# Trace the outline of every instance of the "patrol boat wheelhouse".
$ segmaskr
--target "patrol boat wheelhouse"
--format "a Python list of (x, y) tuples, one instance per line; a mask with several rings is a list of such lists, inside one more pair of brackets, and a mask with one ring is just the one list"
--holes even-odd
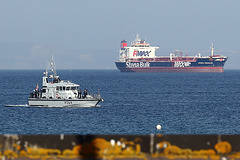
[(40, 91), (38, 88), (38, 84), (37, 86), (33, 93), (31, 93), (29, 98), (28, 100), (29, 106), (34, 107), (94, 107), (101, 101), (103, 101), (99, 93), (95, 95), (92, 95), (88, 94), (86, 88), (83, 93), (83, 95), (80, 89), (80, 85), (72, 83), (73, 82), (61, 80), (57, 75), (55, 70), (53, 58), (49, 62), (49, 64), (44, 75), (42, 79), (42, 88)]

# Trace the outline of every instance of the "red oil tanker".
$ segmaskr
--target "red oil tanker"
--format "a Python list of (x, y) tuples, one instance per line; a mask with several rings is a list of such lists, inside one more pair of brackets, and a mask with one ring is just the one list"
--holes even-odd
[(224, 71), (223, 67), (228, 58), (229, 57), (218, 55), (214, 55), (213, 51), (214, 49), (212, 44), (211, 49), (211, 56), (201, 56), (200, 53), (195, 56), (183, 56), (181, 52), (177, 51), (173, 53), (170, 53), (170, 56), (159, 56), (159, 57), (155, 55), (156, 50), (160, 48), (158, 47), (150, 46), (150, 44), (145, 42), (145, 40), (140, 39), (138, 33), (131, 46), (127, 46), (127, 41), (121, 41), (121, 48), (119, 54), (119, 61), (115, 62), (118, 69), (122, 72), (222, 72)]

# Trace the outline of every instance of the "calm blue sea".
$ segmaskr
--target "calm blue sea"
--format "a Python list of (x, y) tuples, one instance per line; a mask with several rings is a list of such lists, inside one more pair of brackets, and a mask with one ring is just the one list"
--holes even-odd
[[(27, 100), (30, 92), (35, 88), (37, 83), (41, 86), (42, 74), (44, 70), (0, 70), (0, 134), (138, 134), (142, 135), (154, 133), (171, 134), (240, 134), (240, 70), (227, 70), (223, 73), (122, 73), (117, 70), (56, 70), (61, 79), (68, 80), (81, 85), (82, 89), (88, 88), (88, 92), (97, 93), (99, 88), (102, 96), (105, 101), (100, 103), (100, 106), (95, 108), (43, 108), (21, 107), (3, 107), (6, 105), (22, 105), (27, 104)], [(156, 130), (157, 123), (162, 126), (162, 130)]]

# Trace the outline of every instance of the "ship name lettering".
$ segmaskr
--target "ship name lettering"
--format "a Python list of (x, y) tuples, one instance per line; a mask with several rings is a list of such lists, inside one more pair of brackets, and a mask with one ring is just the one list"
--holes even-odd
[(136, 49), (133, 53), (133, 56), (150, 56), (148, 55), (152, 52), (150, 51), (136, 51)]
[(198, 64), (213, 64), (213, 62), (198, 62)]
[(68, 105), (73, 103), (70, 101), (64, 101), (64, 103)]
[(174, 65), (174, 67), (189, 67), (191, 63), (189, 62), (175, 62)]
[(126, 67), (129, 68), (139, 68), (150, 67), (150, 62), (126, 62)]

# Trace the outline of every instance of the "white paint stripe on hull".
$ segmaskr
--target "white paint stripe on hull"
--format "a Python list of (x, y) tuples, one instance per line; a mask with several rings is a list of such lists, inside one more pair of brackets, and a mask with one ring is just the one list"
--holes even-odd
[(38, 107), (94, 107), (102, 100), (95, 99), (97, 100), (41, 100), (33, 99), (29, 99), (29, 106), (31, 107), (35, 107), (33, 106)]

